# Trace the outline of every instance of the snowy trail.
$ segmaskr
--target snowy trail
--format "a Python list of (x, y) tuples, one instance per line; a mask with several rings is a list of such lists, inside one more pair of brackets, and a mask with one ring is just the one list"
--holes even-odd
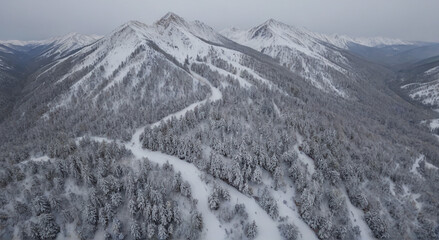
[[(225, 239), (225, 230), (220, 228), (220, 223), (214, 214), (210, 211), (208, 203), (208, 197), (210, 193), (210, 189), (205, 182), (200, 179), (201, 171), (191, 164), (175, 157), (158, 152), (154, 152), (146, 149), (143, 149), (140, 140), (140, 136), (144, 130), (145, 126), (141, 128), (137, 129), (130, 142), (124, 145), (130, 150), (131, 150), (136, 158), (141, 158), (146, 157), (151, 161), (162, 165), (167, 162), (171, 164), (177, 172), (181, 172), (182, 178), (189, 183), (192, 189), (192, 197), (198, 200), (198, 209), (202, 214), (204, 223), (206, 227), (203, 230), (203, 238), (208, 239)], [(222, 93), (207, 80), (192, 72), (191, 73), (193, 77), (203, 83), (208, 85), (211, 89), (211, 95), (205, 100), (194, 103), (183, 109), (175, 113), (169, 115), (157, 122), (150, 125), (150, 127), (155, 127), (168, 120), (174, 117), (179, 118), (185, 115), (189, 111), (210, 101), (212, 102), (222, 99)]]
[[(268, 215), (266, 211), (261, 208), (254, 198), (246, 196), (234, 188), (227, 184), (221, 181), (222, 186), (229, 190), (231, 198), (230, 199), (231, 203), (236, 204), (244, 204), (249, 217), (250, 223), (254, 220), (258, 228), (258, 233), (255, 239), (260, 240), (265, 240), (269, 239), (273, 240), (278, 239), (282, 239), (282, 238), (277, 227), (277, 223)], [(213, 239), (219, 239), (218, 237)]]
[(210, 211), (208, 203), (208, 197), (210, 193), (210, 188), (199, 177), (201, 173), (195, 166), (187, 162), (181, 160), (175, 157), (164, 154), (163, 153), (150, 151), (142, 148), (140, 142), (138, 141), (134, 144), (127, 144), (126, 147), (132, 151), (135, 157), (140, 159), (146, 156), (151, 161), (162, 165), (167, 162), (171, 164), (177, 172), (181, 172), (182, 178), (190, 184), (193, 198), (198, 200), (198, 209), (202, 214), (205, 227), (202, 234), (203, 234), (202, 238), (207, 239), (225, 239), (225, 230), (220, 228), (220, 223), (214, 214)]
[[(169, 115), (165, 117), (159, 121), (150, 125), (151, 128), (158, 126), (161, 122), (165, 122), (170, 119), (174, 117), (179, 118), (183, 116), (189, 111), (195, 109), (195, 108), (204, 104), (208, 101), (213, 102), (222, 99), (222, 95), (221, 91), (213, 86), (209, 81), (197, 74), (193, 72), (191, 72), (191, 74), (194, 78), (203, 83), (208, 85), (211, 89), (211, 94), (207, 99), (194, 103), (183, 109), (175, 113)], [(136, 136), (139, 130), (143, 132), (144, 126), (136, 131), (136, 133), (133, 137), (132, 141), (136, 139), (141, 135), (139, 134)]]
[(279, 209), (279, 216), (284, 217), (291, 219), (291, 222), (297, 227), (299, 234), (299, 239), (306, 240), (318, 240), (318, 239), (315, 233), (302, 219), (298, 212), (296, 205), (292, 202), (292, 198), (295, 194), (292, 186), (287, 186), (285, 193), (281, 190), (276, 191), (272, 191), (272, 194), (275, 200), (277, 201)]
[(361, 210), (352, 205), (348, 196), (346, 190), (343, 190), (343, 193), (346, 199), (347, 209), (348, 207), (349, 215), (350, 219), (353, 226), (358, 226), (360, 229), (360, 239), (365, 240), (375, 240), (375, 239), (371, 230), (367, 224), (364, 219), (364, 212)]
[[(137, 129), (130, 142), (124, 143), (116, 140), (117, 144), (123, 144), (127, 149), (131, 150), (135, 157), (141, 159), (145, 157), (151, 161), (162, 165), (167, 162), (174, 166), (174, 171), (181, 172), (182, 178), (189, 183), (192, 189), (192, 197), (198, 200), (198, 209), (202, 214), (205, 227), (202, 234), (202, 239), (226, 239), (225, 231), (221, 226), (221, 224), (215, 214), (209, 209), (208, 198), (211, 188), (201, 178), (203, 172), (198, 169), (195, 165), (166, 154), (143, 149), (140, 140), (140, 136), (144, 130), (144, 127)], [(258, 234), (255, 239), (265, 240), (266, 239), (281, 239), (277, 224), (258, 204), (254, 199), (241, 193), (234, 188), (221, 181), (219, 182), (230, 191), (231, 198), (231, 202), (235, 204), (242, 203), (246, 206), (250, 221), (255, 221), (258, 228)], [(153, 127), (157, 126), (161, 123), (174, 117), (179, 118), (185, 115), (185, 113), (200, 105), (222, 99), (222, 93), (207, 80), (195, 73), (191, 73), (194, 78), (210, 86), (212, 93), (207, 99), (190, 105), (182, 110), (167, 116), (159, 121), (148, 126)], [(90, 137), (97, 141), (112, 141), (114, 140), (101, 137)]]

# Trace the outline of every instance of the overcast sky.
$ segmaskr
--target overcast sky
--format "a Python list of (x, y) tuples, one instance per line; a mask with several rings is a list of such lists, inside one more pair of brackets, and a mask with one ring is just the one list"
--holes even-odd
[(168, 12), (172, 11), (188, 20), (200, 20), (218, 30), (228, 27), (235, 26), (241, 28), (247, 28), (258, 25), (271, 17), (288, 24), (305, 27), (316, 32), (345, 34), (353, 36), (363, 36), (367, 37), (380, 36), (411, 40), (434, 41), (439, 42), (439, 0), (157, 0), (153, 1), (149, 0), (0, 0), (0, 39), (18, 39), (22, 40), (41, 39), (73, 32), (105, 35), (128, 20), (138, 20), (148, 24), (152, 23)]

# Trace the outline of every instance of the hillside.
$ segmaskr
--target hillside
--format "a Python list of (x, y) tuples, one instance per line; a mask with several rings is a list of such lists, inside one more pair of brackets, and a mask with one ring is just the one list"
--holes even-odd
[(1, 59), (12, 63), (1, 68), (2, 75), (11, 67), (19, 68), (24, 64), (11, 62), (12, 56), (26, 56), (39, 62), (22, 74), (25, 80), (8, 113), (0, 124), (0, 194), (0, 239), (308, 239), (434, 239), (437, 235), (439, 190), (437, 185), (439, 160), (438, 140), (422, 120), (436, 118), (435, 113), (404, 100), (387, 85), (399, 76), (389, 69), (361, 58), (319, 35), (271, 20), (247, 31), (221, 34), (200, 21), (188, 21), (173, 13), (169, 13), (150, 25), (135, 21), (127, 22), (100, 39), (71, 36), (60, 45), (2, 45), (13, 51)]

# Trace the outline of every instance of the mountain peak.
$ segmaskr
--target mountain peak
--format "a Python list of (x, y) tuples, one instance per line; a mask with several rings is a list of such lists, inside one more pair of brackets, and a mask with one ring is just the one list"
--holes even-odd
[(140, 22), (135, 20), (130, 20), (132, 21), (129, 21), (124, 24), (120, 27), (120, 29), (127, 28), (127, 27), (130, 28), (137, 28), (144, 25), (144, 24)]
[(259, 26), (279, 27), (292, 27), (284, 23), (279, 21), (272, 18), (269, 19)]
[(183, 18), (172, 12), (168, 12), (168, 13), (161, 18), (161, 19), (156, 22), (156, 25), (163, 26), (164, 28), (168, 28), (171, 24), (183, 25), (187, 25), (187, 23)]
[(119, 34), (124, 32), (127, 33), (133, 33), (138, 31), (138, 29), (142, 29), (146, 26), (145, 24), (135, 20), (131, 20), (122, 25), (113, 31), (110, 35)]
[(271, 25), (280, 23), (278, 21), (272, 18), (268, 19), (265, 23), (267, 25)]
[(86, 35), (75, 32), (73, 32), (63, 36), (57, 37), (50, 39), (51, 40), (55, 41), (53, 42), (58, 42), (60, 43), (70, 41), (78, 44), (82, 44), (85, 42), (92, 42), (97, 40), (101, 38), (101, 36), (95, 35)]
[(259, 38), (257, 37), (269, 38), (273, 37), (273, 34), (272, 27), (274, 27), (278, 25), (276, 20), (272, 19), (269, 19), (260, 25), (250, 30), (251, 36), (251, 38)]

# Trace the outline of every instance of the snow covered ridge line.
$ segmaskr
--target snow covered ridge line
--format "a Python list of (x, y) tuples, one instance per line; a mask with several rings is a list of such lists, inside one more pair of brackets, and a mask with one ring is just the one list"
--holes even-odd
[(38, 45), (45, 45), (57, 43), (70, 42), (73, 44), (84, 45), (91, 43), (98, 40), (102, 38), (103, 36), (93, 34), (89, 35), (80, 34), (80, 33), (73, 32), (68, 34), (50, 38), (49, 39), (39, 40), (5, 40), (1, 41), (0, 39), (0, 44), (19, 46)]
[(240, 44), (254, 49), (273, 58), (278, 60), (280, 64), (286, 67), (291, 71), (301, 76), (310, 82), (314, 86), (322, 91), (329, 92), (344, 98), (348, 98), (348, 94), (340, 86), (339, 78), (348, 78), (350, 66), (350, 62), (336, 46), (332, 46), (328, 41), (323, 41), (319, 35), (309, 31), (284, 24), (271, 19), (262, 24), (253, 28), (244, 31), (240, 31), (235, 29), (228, 31), (223, 31), (223, 35)]
[[(320, 40), (331, 44), (340, 48), (347, 49), (349, 48), (350, 44), (357, 44), (370, 47), (376, 47), (394, 45), (412, 45), (416, 43), (414, 42), (401, 40), (401, 39), (381, 37), (352, 37), (347, 35), (337, 34), (324, 34), (311, 31), (307, 28), (289, 25), (273, 19), (270, 19), (259, 26), (267, 24), (275, 25), (282, 28), (286, 28), (290, 30), (298, 33), (304, 36), (306, 35), (311, 36)], [(236, 36), (240, 36), (237, 38), (243, 38), (248, 30), (232, 27), (221, 30), (220, 33), (227, 37), (232, 38), (232, 41)]]

